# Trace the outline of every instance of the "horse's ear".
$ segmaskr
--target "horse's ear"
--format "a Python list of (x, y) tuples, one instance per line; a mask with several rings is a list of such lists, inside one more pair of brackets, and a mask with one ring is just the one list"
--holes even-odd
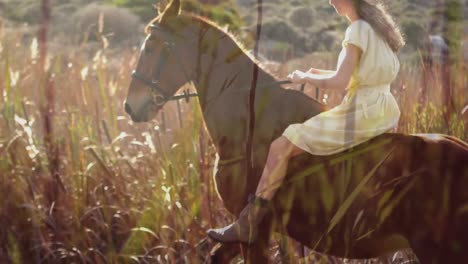
[(180, 2), (180, 0), (172, 0), (166, 7), (163, 13), (162, 17), (162, 21), (166, 19), (166, 18), (173, 17), (177, 16), (180, 12), (181, 7)]

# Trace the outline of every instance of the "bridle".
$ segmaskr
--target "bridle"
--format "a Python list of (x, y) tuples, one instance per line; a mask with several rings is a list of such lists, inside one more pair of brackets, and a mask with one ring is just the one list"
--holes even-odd
[[(162, 70), (167, 59), (168, 53), (173, 47), (175, 42), (171, 40), (170, 42), (165, 42), (164, 48), (163, 46), (159, 60), (156, 65), (156, 73), (153, 75), (157, 81), (147, 79), (141, 74), (135, 70), (132, 73), (132, 77), (140, 81), (150, 88), (152, 101), (156, 105), (163, 105), (167, 102), (171, 100), (178, 100), (184, 98), (188, 102), (190, 97), (194, 97), (199, 95), (196, 93), (189, 93), (188, 90), (184, 90), (183, 94), (177, 95), (172, 96), (168, 94), (160, 87), (159, 82)], [(153, 30), (157, 31), (166, 32), (165, 30), (160, 27), (156, 25), (151, 25), (150, 28), (153, 33)], [(178, 61), (180, 65), (180, 61), (178, 60)]]

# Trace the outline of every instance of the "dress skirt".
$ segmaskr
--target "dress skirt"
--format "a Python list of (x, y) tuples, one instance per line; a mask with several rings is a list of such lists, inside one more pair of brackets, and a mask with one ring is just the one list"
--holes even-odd
[(289, 139), (296, 146), (314, 155), (330, 155), (343, 151), (393, 129), (397, 126), (401, 114), (396, 100), (390, 90), (390, 84), (367, 87), (359, 87), (352, 92), (347, 93), (340, 104), (309, 119), (302, 123), (290, 124), (284, 131), (282, 135)]

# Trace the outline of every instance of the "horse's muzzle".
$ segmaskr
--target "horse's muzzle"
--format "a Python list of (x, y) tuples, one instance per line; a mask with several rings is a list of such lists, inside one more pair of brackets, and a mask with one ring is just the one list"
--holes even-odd
[(130, 116), (132, 121), (135, 122), (143, 122), (146, 121), (142, 119), (141, 116), (133, 112), (130, 106), (126, 101), (124, 104), (124, 109), (126, 113)]
[(132, 116), (132, 113), (131, 108), (129, 104), (125, 102), (124, 104), (124, 108), (125, 112), (131, 116)]

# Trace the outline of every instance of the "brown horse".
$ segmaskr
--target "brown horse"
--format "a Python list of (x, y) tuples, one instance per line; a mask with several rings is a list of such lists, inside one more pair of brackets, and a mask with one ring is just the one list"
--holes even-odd
[[(328, 156), (315, 156), (304, 153), (291, 158), (285, 180), (272, 201), (271, 217), (264, 217), (258, 240), (253, 245), (223, 244), (212, 254), (212, 261), (224, 263), (242, 251), (248, 263), (265, 263), (268, 258), (268, 242), (272, 231), (284, 233), (319, 252), (349, 258), (369, 258), (411, 247), (422, 263), (468, 263), (468, 144), (451, 136), (426, 134), (414, 135), (386, 133), (342, 153)], [(217, 191), (229, 211), (237, 216), (247, 202), (248, 193), (254, 193), (264, 167), (270, 144), (292, 123), (301, 123), (324, 110), (324, 106), (301, 92), (282, 88), (273, 75), (260, 67), (256, 89), (253, 172), (248, 178), (244, 156), (249, 112), (247, 105), (253, 69), (259, 63), (246, 53), (233, 36), (206, 19), (192, 14), (181, 13), (179, 0), (173, 0), (159, 16), (150, 23), (125, 104), (126, 111), (135, 122), (144, 122), (154, 118), (159, 110), (185, 82), (192, 82), (197, 90), (204, 120), (217, 150), (217, 157), (214, 175)]]

